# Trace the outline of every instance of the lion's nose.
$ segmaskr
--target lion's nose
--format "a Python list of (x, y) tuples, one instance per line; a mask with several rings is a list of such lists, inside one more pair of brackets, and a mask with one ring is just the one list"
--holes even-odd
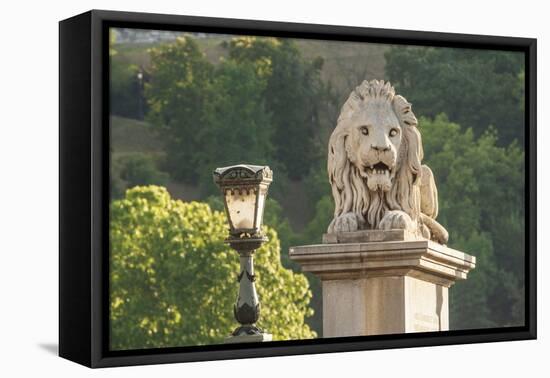
[(390, 146), (389, 145), (381, 146), (375, 145), (371, 145), (371, 148), (377, 151), (381, 152), (390, 150)]

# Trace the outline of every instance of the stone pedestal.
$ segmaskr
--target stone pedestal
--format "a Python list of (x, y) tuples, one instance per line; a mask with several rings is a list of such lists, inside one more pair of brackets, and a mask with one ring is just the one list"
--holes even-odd
[(475, 257), (428, 240), (420, 240), (402, 230), (379, 231), (379, 230), (324, 235), (325, 244), (294, 247), (290, 248), (290, 258), (302, 266), (303, 271), (313, 273), (321, 279), (323, 300), (323, 337), (335, 337), (449, 330), (448, 289), (458, 280), (466, 279), (469, 271), (475, 267)]

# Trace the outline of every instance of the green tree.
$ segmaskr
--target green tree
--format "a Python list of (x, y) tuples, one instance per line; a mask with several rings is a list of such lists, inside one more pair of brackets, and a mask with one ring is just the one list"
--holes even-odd
[[(114, 350), (222, 343), (224, 339), (237, 325), (232, 313), (233, 304), (238, 290), (237, 276), (239, 268), (238, 255), (223, 242), (227, 232), (227, 222), (223, 213), (211, 210), (207, 204), (196, 202), (185, 203), (171, 198), (164, 188), (155, 186), (130, 188), (123, 199), (115, 201), (111, 204), (110, 259), (111, 346)], [(273, 333), (275, 340), (301, 339), (316, 337), (304, 320), (313, 313), (308, 306), (311, 296), (306, 277), (281, 267), (278, 234), (267, 226), (265, 230), (269, 239), (255, 254), (258, 293), (263, 304), (259, 325)]]
[(499, 145), (507, 145), (515, 140), (523, 144), (524, 136), (524, 113), (522, 109), (524, 81), (520, 74), (524, 68), (523, 54), (518, 52), (488, 51), (454, 48), (412, 47), (395, 46), (386, 53), (386, 74), (399, 93), (403, 93), (414, 106), (416, 114), (432, 118), (441, 113), (446, 113), (451, 121), (474, 130), (476, 136), (481, 135), (491, 124), (498, 129)]
[(157, 163), (152, 156), (141, 153), (134, 153), (112, 159), (110, 179), (111, 179), (111, 194), (112, 198), (118, 198), (122, 197), (126, 188), (142, 185), (166, 185), (169, 177), (167, 173), (160, 171), (157, 167)]
[(137, 119), (140, 118), (141, 107), (145, 105), (143, 102), (143, 95), (141, 85), (138, 77), (139, 67), (133, 64), (129, 64), (117, 55), (110, 57), (110, 96), (111, 114)]
[(208, 101), (203, 104), (203, 125), (195, 137), (198, 146), (194, 150), (195, 157), (198, 161), (197, 166), (200, 185), (204, 194), (218, 193), (218, 189), (214, 185), (212, 179), (212, 172), (216, 167), (247, 162), (262, 165), (268, 165), (272, 160), (272, 146), (270, 140), (272, 131), (270, 114), (265, 108), (261, 94), (265, 88), (265, 80), (256, 75), (255, 67), (249, 63), (238, 64), (232, 61), (224, 61), (216, 69), (208, 88)]
[[(308, 174), (304, 179), (304, 184), (305, 190), (308, 200), (309, 209), (308, 210), (308, 218), (313, 220), (313, 221), (318, 224), (322, 221), (318, 219), (319, 213), (319, 203), (323, 198), (327, 198), (332, 202), (332, 195), (331, 188), (327, 172), (327, 165), (326, 158), (318, 159)], [(328, 138), (325, 146), (321, 151), (326, 151), (328, 143)], [(319, 234), (315, 237), (319, 239)], [(329, 222), (333, 219), (331, 218)]]
[(272, 152), (271, 139), (272, 130), (270, 113), (266, 108), (262, 95), (266, 86), (266, 79), (257, 73), (256, 66), (248, 62), (237, 63), (231, 60), (223, 61), (216, 67), (208, 62), (195, 41), (191, 37), (179, 38), (175, 43), (164, 45), (151, 51), (150, 81), (146, 86), (146, 94), (150, 108), (148, 118), (166, 138), (167, 142), (167, 169), (177, 179), (194, 184), (200, 183), (204, 196), (216, 192), (210, 176), (215, 167), (233, 164), (245, 161), (257, 164), (265, 164), (271, 161)]
[(154, 159), (152, 157), (142, 154), (136, 153), (121, 158), (121, 163), (122, 167), (121, 172), (121, 178), (126, 181), (128, 187), (132, 187), (140, 185), (148, 185), (152, 184), (161, 185), (165, 185), (168, 179), (168, 175), (164, 172), (160, 172), (156, 166)]
[(505, 147), (498, 147), (496, 131), (491, 128), (476, 139), (471, 128), (464, 130), (457, 124), (450, 122), (445, 115), (439, 115), (433, 121), (422, 117), (419, 122), (423, 138), (425, 157), (424, 162), (430, 166), (435, 174), (439, 195), (440, 214), (438, 220), (448, 229), (450, 236), (449, 245), (477, 256), (479, 263), (466, 282), (457, 284), (451, 291), (451, 326), (456, 329), (496, 326), (522, 325), (524, 321), (523, 305), (524, 285), (524, 152), (515, 144)]
[(320, 75), (323, 64), (323, 59), (319, 57), (310, 61), (304, 60), (295, 42), (289, 39), (238, 37), (225, 44), (228, 49), (230, 59), (240, 63), (253, 63), (259, 76), (266, 78), (267, 84), (263, 92), (267, 110), (272, 114), (273, 131), (271, 139), (272, 143), (275, 148), (275, 157), (283, 166), (291, 179), (301, 178), (307, 174), (315, 159), (320, 157), (316, 142), (316, 133), (321, 129), (319, 113), (324, 104), (325, 94)]
[(149, 71), (149, 80), (145, 87), (145, 94), (149, 107), (147, 118), (165, 137), (167, 153), (166, 168), (175, 178), (188, 182), (195, 182), (197, 178), (197, 166), (201, 163), (196, 154), (199, 145), (196, 137), (205, 126), (204, 118), (205, 114), (204, 107), (208, 102), (210, 93), (207, 89), (210, 85), (214, 67), (208, 62), (195, 41), (190, 37), (180, 37), (174, 43), (164, 44), (150, 50), (151, 64)]

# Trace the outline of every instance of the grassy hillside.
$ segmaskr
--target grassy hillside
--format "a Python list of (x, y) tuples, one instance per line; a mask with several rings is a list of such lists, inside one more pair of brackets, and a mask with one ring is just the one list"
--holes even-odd
[[(162, 140), (147, 122), (116, 116), (111, 116), (111, 143), (113, 174), (119, 174), (119, 166), (118, 162), (125, 157), (135, 154), (143, 155), (151, 158), (156, 164), (158, 169), (162, 171), (162, 161), (165, 155)], [(171, 195), (176, 198), (188, 201), (200, 199), (199, 188), (171, 180), (168, 180), (166, 186)]]
[(150, 125), (146, 122), (133, 119), (116, 116), (111, 116), (111, 148), (114, 154), (118, 154), (133, 153), (137, 152), (144, 153), (163, 153), (163, 143), (159, 136), (151, 129)]

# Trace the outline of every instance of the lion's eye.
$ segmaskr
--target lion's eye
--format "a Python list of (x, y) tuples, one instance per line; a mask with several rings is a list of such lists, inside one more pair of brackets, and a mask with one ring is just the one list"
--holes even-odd
[(389, 133), (390, 137), (393, 137), (397, 135), (398, 133), (398, 129), (394, 128), (392, 129), (391, 129)]
[(368, 135), (369, 131), (368, 133), (368, 129), (365, 125), (364, 127), (361, 127), (360, 130), (363, 135)]

